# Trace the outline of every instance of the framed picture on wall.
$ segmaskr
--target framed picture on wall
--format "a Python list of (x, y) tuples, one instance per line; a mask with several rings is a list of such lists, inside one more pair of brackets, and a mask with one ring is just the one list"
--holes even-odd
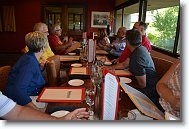
[(98, 28), (106, 28), (109, 23), (110, 12), (100, 12), (92, 11), (91, 18), (91, 27)]

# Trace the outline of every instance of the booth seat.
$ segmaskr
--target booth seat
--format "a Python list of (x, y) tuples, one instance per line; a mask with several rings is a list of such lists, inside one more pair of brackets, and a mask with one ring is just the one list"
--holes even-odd
[(156, 57), (152, 57), (152, 59), (154, 63), (157, 74), (160, 80), (164, 75), (167, 71), (168, 71), (171, 66), (172, 66), (173, 62), (170, 61), (162, 58)]
[[(156, 87), (157, 89), (157, 91), (160, 96), (160, 103), (166, 112), (167, 112), (177, 117), (180, 117), (180, 108), (181, 110), (180, 103), (180, 89), (181, 85), (180, 70), (180, 59), (177, 59), (176, 62), (174, 62), (168, 70), (161, 78), (158, 82)], [(162, 68), (162, 70), (164, 66), (165, 67), (163, 64)]]

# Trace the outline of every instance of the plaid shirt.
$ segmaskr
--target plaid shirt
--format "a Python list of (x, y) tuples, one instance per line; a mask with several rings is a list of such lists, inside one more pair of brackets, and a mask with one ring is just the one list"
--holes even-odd
[[(180, 81), (179, 83), (180, 77), (180, 63), (175, 69), (174, 73), (171, 75), (169, 79), (167, 84), (170, 89), (172, 90), (173, 94), (176, 98), (180, 98)], [(167, 102), (162, 98), (161, 97), (159, 101), (161, 105), (164, 109), (164, 110), (177, 117), (180, 117), (180, 113), (179, 111), (175, 111), (171, 106), (169, 102)]]

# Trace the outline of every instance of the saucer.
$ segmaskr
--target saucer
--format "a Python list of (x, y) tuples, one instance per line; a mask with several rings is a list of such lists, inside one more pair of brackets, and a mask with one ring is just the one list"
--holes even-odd
[(112, 63), (110, 62), (104, 62), (104, 65), (112, 65)]
[(69, 85), (74, 86), (80, 86), (84, 84), (84, 81), (80, 79), (72, 79), (74, 80), (70, 80), (68, 83)]
[(76, 55), (76, 53), (68, 53), (68, 55)]
[(64, 116), (69, 113), (71, 113), (69, 111), (61, 110), (59, 111), (57, 111), (51, 114), (51, 116), (53, 116), (59, 118)]
[(129, 78), (123, 77), (118, 77), (120, 78), (120, 82), (127, 83), (129, 83), (133, 81)]
[(83, 49), (79, 47), (80, 48), (76, 48), (79, 50)]
[(70, 65), (73, 67), (81, 67), (83, 65), (79, 63), (75, 63)]

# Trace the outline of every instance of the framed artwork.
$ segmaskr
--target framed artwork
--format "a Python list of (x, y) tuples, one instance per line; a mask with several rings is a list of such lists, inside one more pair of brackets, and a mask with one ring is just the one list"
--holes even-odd
[(92, 11), (91, 18), (91, 27), (98, 28), (106, 28), (109, 23), (110, 12), (98, 12)]

